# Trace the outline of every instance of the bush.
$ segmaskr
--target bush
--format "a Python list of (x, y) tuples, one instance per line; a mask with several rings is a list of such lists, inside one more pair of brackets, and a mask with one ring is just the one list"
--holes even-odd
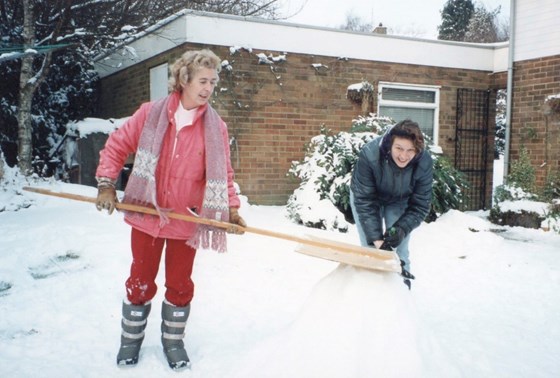
[(560, 173), (549, 172), (546, 178), (546, 181), (543, 190), (543, 199), (548, 201), (552, 201), (560, 198)]
[(443, 214), (452, 209), (461, 209), (466, 196), (466, 190), (468, 187), (468, 182), (462, 173), (454, 168), (448, 159), (444, 156), (431, 153), (434, 163), (434, 179), (432, 191), (432, 199), (431, 208), (426, 220), (429, 222), (434, 221)]
[(558, 175), (548, 174), (547, 182), (540, 197), (535, 191), (535, 168), (531, 165), (526, 148), (521, 148), (519, 160), (512, 162), (511, 170), (506, 179), (507, 184), (498, 186), (494, 191), (493, 204), (488, 217), (492, 223), (509, 226), (519, 226), (527, 228), (544, 228), (560, 233), (560, 207), (557, 200), (559, 184)]
[(526, 148), (522, 147), (520, 154), (519, 159), (513, 162), (512, 163), (510, 172), (507, 177), (507, 182), (510, 186), (522, 189), (524, 191), (530, 193), (535, 193), (535, 168), (531, 164), (528, 152)]
[[(289, 175), (300, 180), (300, 185), (289, 198), (287, 208), (290, 218), (298, 223), (311, 227), (331, 230), (335, 229), (344, 232), (348, 226), (348, 222), (353, 222), (349, 202), (349, 186), (352, 170), (362, 146), (373, 138), (377, 134), (369, 133), (353, 133), (341, 132), (333, 136), (329, 131), (322, 126), (320, 135), (314, 137), (306, 149), (306, 155), (303, 162), (294, 161), (289, 171)], [(331, 218), (325, 215), (331, 213)]]
[(362, 132), (369, 132), (377, 134), (381, 134), (391, 126), (395, 123), (393, 119), (389, 117), (383, 116), (377, 116), (376, 114), (370, 113), (369, 117), (360, 116), (352, 121), (352, 125), (350, 131), (355, 133)]
[[(297, 161), (293, 162), (288, 174), (300, 181), (300, 185), (289, 198), (287, 208), (290, 219), (307, 226), (331, 230), (346, 231), (349, 223), (354, 223), (349, 201), (349, 187), (353, 168), (363, 145), (384, 132), (395, 122), (387, 117), (378, 117), (373, 113), (368, 117), (363, 117), (353, 120), (351, 132), (340, 132), (334, 135), (324, 127), (321, 128), (321, 134), (313, 138), (306, 149), (306, 156), (302, 162)], [(426, 221), (432, 221), (450, 209), (459, 209), (463, 202), (466, 185), (464, 178), (449, 162), (445, 157), (437, 155), (428, 149), (434, 161), (434, 180), (432, 206)]]

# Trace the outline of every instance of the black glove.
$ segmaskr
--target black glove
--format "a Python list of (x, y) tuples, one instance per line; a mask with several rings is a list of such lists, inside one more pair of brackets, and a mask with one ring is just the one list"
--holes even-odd
[(386, 249), (383, 246), (388, 246), (392, 248), (397, 248), (406, 236), (406, 235), (403, 229), (397, 226), (393, 226), (386, 231), (383, 237), (384, 243), (383, 243), (382, 249)]
[(387, 244), (389, 243), (383, 242), (379, 248), (379, 249), (383, 250), (392, 251), (394, 250)]

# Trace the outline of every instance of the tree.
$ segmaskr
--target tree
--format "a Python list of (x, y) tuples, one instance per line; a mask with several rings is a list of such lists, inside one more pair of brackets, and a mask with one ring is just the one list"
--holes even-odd
[[(32, 136), (31, 115), (32, 97), (38, 86), (44, 80), (51, 58), (51, 53), (46, 53), (40, 69), (35, 75), (33, 67), (34, 56), (31, 54), (27, 55), (22, 58), (19, 85), (19, 108), (17, 116), (19, 126), (18, 133), (18, 137), (19, 143), (18, 147), (19, 167), (21, 172), (25, 174), (31, 173), (32, 169), (31, 163), (32, 149)], [(23, 42), (23, 52), (29, 51), (35, 47), (35, 27), (34, 10), (32, 4), (32, 0), (23, 0), (24, 16), (22, 36)]]
[(500, 12), (500, 7), (499, 7), (492, 11), (487, 10), (484, 6), (477, 6), (469, 22), (464, 38), (464, 42), (490, 43), (499, 41), (499, 34), (497, 22), (497, 16)]
[[(91, 64), (92, 58), (114, 47), (127, 38), (145, 30), (159, 21), (187, 7), (191, 9), (270, 18), (274, 18), (278, 9), (277, 0), (216, 0), (212, 1), (194, 0), (61, 0), (48, 2), (39, 0), (0, 0), (0, 75), (4, 82), (0, 89), (0, 145), (6, 156), (7, 163), (17, 163), (22, 173), (29, 174), (34, 171), (45, 175), (46, 163), (52, 160), (64, 136), (67, 120), (79, 120), (92, 113), (95, 102), (97, 78)], [(17, 144), (17, 160), (14, 153)]]
[(372, 32), (374, 28), (372, 24), (364, 21), (360, 16), (358, 16), (351, 12), (346, 14), (346, 18), (345, 23), (339, 26), (339, 29), (344, 30), (352, 31), (367, 32)]
[(505, 143), (506, 121), (506, 107), (507, 91), (502, 89), (497, 91), (496, 102), (496, 114), (495, 121), (496, 125), (495, 132), (495, 149), (494, 158), (498, 159), (505, 154)]
[(445, 4), (443, 9), (441, 12), (442, 22), (438, 27), (439, 34), (438, 35), (438, 39), (456, 41), (463, 41), (471, 17), (474, 12), (474, 6), (472, 0), (448, 0)]

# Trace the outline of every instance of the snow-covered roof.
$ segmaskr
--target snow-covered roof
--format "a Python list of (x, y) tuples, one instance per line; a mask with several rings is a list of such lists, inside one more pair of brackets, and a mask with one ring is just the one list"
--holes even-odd
[(97, 57), (96, 68), (102, 77), (114, 73), (164, 52), (184, 43), (195, 43), (220, 46), (242, 46), (246, 48), (283, 52), (398, 63), (499, 72), (507, 70), (508, 43), (480, 44), (424, 39), (420, 38), (350, 31), (255, 18), (189, 10), (185, 10), (159, 23), (147, 31), (129, 40), (113, 53)]

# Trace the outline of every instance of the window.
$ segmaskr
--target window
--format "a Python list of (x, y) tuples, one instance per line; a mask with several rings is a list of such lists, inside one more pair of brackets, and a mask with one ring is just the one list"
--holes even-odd
[(397, 122), (408, 118), (418, 123), (422, 131), (428, 136), (432, 138), (434, 144), (437, 145), (438, 137), (439, 101), (439, 87), (408, 84), (380, 82), (378, 88), (378, 114), (391, 117)]
[(164, 97), (168, 95), (168, 64), (167, 63), (154, 67), (150, 69), (150, 100), (153, 101)]

